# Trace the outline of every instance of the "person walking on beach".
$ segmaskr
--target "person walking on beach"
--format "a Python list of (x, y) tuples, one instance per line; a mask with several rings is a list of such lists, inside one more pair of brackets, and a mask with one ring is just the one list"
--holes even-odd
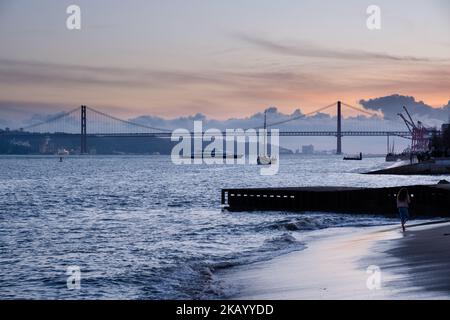
[(409, 218), (409, 205), (411, 201), (410, 198), (408, 191), (406, 188), (401, 188), (397, 196), (397, 207), (399, 211), (400, 218), (403, 231), (405, 231), (405, 224), (406, 222)]

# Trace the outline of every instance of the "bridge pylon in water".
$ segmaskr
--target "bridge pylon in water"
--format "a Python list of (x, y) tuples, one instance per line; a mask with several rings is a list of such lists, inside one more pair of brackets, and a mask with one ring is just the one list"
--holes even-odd
[(342, 153), (342, 110), (341, 101), (338, 101), (337, 104), (337, 144), (336, 153), (337, 155), (341, 155)]
[(82, 105), (81, 108), (81, 139), (80, 150), (80, 154), (87, 154), (87, 123), (86, 110), (86, 106)]

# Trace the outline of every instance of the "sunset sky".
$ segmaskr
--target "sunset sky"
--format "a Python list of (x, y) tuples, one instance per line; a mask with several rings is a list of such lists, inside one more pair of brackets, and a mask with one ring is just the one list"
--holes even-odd
[[(450, 2), (446, 0), (414, 1), (375, 1), (225, 0), (77, 1), (50, 1), (0, 0), (0, 104), (0, 118), (23, 118), (33, 113), (51, 113), (85, 104), (126, 118), (147, 114), (168, 118), (202, 113), (211, 118), (222, 119), (247, 116), (273, 105), (286, 114), (300, 107), (304, 113), (339, 99), (355, 105), (358, 101), (396, 93), (413, 96), (435, 107), (446, 105), (450, 98)], [(74, 3), (81, 7), (82, 30), (69, 31), (66, 27), (66, 7)], [(368, 30), (366, 26), (366, 7), (376, 3), (381, 9), (381, 30)]]

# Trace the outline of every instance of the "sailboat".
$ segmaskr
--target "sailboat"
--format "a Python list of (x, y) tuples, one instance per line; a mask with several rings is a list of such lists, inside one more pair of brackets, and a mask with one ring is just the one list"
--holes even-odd
[(270, 165), (276, 162), (276, 158), (274, 157), (269, 157), (266, 153), (266, 146), (267, 126), (267, 109), (264, 113), (264, 154), (258, 155), (257, 160), (257, 164), (260, 165)]
[(395, 152), (395, 139), (392, 144), (392, 148), (386, 156), (386, 162), (394, 162), (399, 161), (410, 160), (411, 158), (411, 152), (410, 148), (405, 149), (402, 153), (399, 154)]

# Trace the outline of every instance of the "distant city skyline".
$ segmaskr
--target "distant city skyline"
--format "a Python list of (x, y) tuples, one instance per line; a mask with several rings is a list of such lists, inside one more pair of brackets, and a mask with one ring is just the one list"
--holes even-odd
[(81, 7), (82, 27), (79, 31), (66, 30), (66, 9), (73, 1), (47, 1), (1, 1), (0, 6), (0, 40), (2, 44), (0, 55), (0, 120), (23, 120), (35, 113), (53, 113), (83, 104), (105, 109), (118, 116), (126, 118), (142, 115), (151, 115), (169, 119), (201, 113), (212, 119), (242, 118), (275, 105), (280, 112), (289, 114), (299, 107), (304, 113), (337, 100), (344, 100), (351, 104), (396, 93), (414, 97), (433, 107), (442, 107), (448, 103), (450, 83), (450, 37), (448, 16), (450, 5), (448, 1), (376, 1), (381, 10), (381, 30), (369, 30), (366, 26), (366, 9), (371, 3), (364, 1), (292, 1), (247, 0), (238, 4), (216, 0), (206, 2), (197, 0), (147, 1), (75, 1)]

